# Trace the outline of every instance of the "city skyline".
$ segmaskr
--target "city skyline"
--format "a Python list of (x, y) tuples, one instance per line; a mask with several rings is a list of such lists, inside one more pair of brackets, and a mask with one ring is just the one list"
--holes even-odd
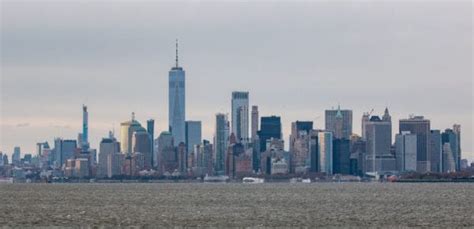
[[(250, 95), (249, 106), (258, 105), (260, 116), (279, 115), (282, 119), (283, 137), (286, 147), (291, 129), (290, 123), (299, 120), (315, 121), (315, 128), (324, 128), (324, 111), (335, 108), (340, 104), (342, 108), (353, 110), (353, 132), (360, 134), (360, 121), (363, 113), (375, 108), (375, 113), (381, 113), (388, 106), (393, 119), (392, 138), (398, 130), (397, 120), (406, 118), (411, 114), (422, 115), (431, 120), (431, 127), (442, 131), (456, 123), (462, 126), (462, 142), (463, 158), (473, 159), (472, 132), (472, 86), (472, 75), (463, 59), (452, 53), (473, 45), (469, 43), (462, 43), (449, 55), (462, 63), (451, 62), (447, 70), (437, 69), (426, 72), (418, 78), (413, 74), (401, 77), (402, 81), (414, 77), (413, 85), (395, 84), (400, 77), (369, 64), (359, 63), (359, 68), (350, 61), (346, 66), (364, 81), (369, 80), (364, 84), (355, 84), (351, 77), (336, 69), (337, 61), (329, 62), (316, 54), (314, 62), (298, 58), (299, 53), (308, 55), (303, 48), (312, 48), (311, 42), (305, 46), (293, 44), (299, 39), (287, 36), (287, 46), (297, 46), (282, 53), (290, 54), (286, 65), (278, 66), (281, 59), (268, 49), (262, 49), (250, 58), (258, 65), (247, 62), (237, 64), (220, 60), (221, 55), (241, 57), (249, 54), (255, 46), (249, 45), (241, 52), (230, 49), (223, 49), (223, 44), (217, 43), (218, 48), (205, 57), (206, 61), (200, 60), (200, 49), (212, 48), (211, 44), (202, 41), (202, 36), (196, 39), (181, 32), (171, 34), (181, 39), (180, 62), (187, 71), (186, 94), (186, 120), (202, 120), (203, 139), (212, 140), (214, 130), (215, 114), (220, 112), (231, 114), (231, 91), (248, 91)], [(142, 123), (151, 118), (156, 121), (155, 136), (167, 129), (167, 71), (172, 66), (174, 37), (166, 36), (160, 37), (153, 49), (164, 52), (152, 55), (140, 45), (135, 52), (144, 51), (149, 62), (138, 64), (128, 59), (123, 63), (116, 59), (100, 67), (101, 62), (84, 60), (76, 65), (63, 60), (53, 59), (61, 56), (61, 50), (46, 51), (54, 58), (45, 62), (38, 56), (28, 57), (27, 53), (15, 52), (21, 50), (13, 39), (18, 33), (27, 32), (20, 19), (18, 28), (12, 27), (12, 12), (2, 16), (2, 47), (7, 47), (2, 53), (2, 84), (1, 139), (0, 150), (10, 156), (14, 146), (21, 146), (22, 152), (35, 153), (36, 142), (53, 141), (54, 136), (74, 140), (81, 131), (81, 114), (78, 104), (87, 104), (89, 114), (88, 138), (92, 148), (98, 148), (99, 139), (107, 136), (108, 130), (113, 129), (118, 133), (120, 123), (129, 119), (130, 112), (136, 112), (138, 120)], [(44, 33), (45, 39), (37, 44), (26, 42), (35, 51), (41, 51), (52, 39), (51, 34)], [(388, 68), (405, 67), (419, 73), (426, 71), (423, 67), (417, 68), (403, 61), (400, 66), (396, 64)], [(436, 78), (456, 72), (455, 67), (461, 67), (460, 74), (451, 76), (446, 80)], [(420, 94), (420, 85), (436, 91), (430, 94)], [(30, 74), (38, 72), (45, 81), (39, 81)], [(430, 66), (445, 58), (422, 62)], [(220, 65), (228, 67), (232, 77), (226, 77), (226, 73)], [(397, 53), (393, 49), (390, 53), (401, 59), (405, 53)], [(394, 38), (393, 44), (403, 44), (403, 38)], [(351, 93), (357, 93), (358, 87), (361, 99), (354, 99)], [(282, 40), (276, 43), (271, 43), (270, 47), (281, 47)], [(89, 56), (94, 53), (81, 53), (73, 50), (73, 54)], [(261, 37), (253, 41), (258, 44), (268, 40)], [(410, 95), (417, 95), (418, 102), (412, 103)], [(110, 55), (112, 50), (106, 49), (100, 55)], [(353, 12), (358, 10), (346, 5), (345, 10)], [(425, 21), (418, 18), (422, 28), (426, 28)], [(69, 37), (59, 37), (62, 42), (70, 41)], [(310, 25), (298, 29), (308, 32)], [(124, 97), (120, 94), (133, 94), (133, 98)], [(382, 73), (382, 79), (375, 78), (376, 73)], [(418, 58), (428, 57), (428, 54), (418, 54)], [(22, 86), (31, 93), (21, 93)], [(111, 77), (120, 72), (123, 78)], [(293, 65), (294, 61), (302, 61), (299, 66)], [(301, 99), (295, 104), (290, 99)], [(79, 25), (75, 25), (79, 31), (84, 31)], [(452, 102), (457, 95), (459, 103)], [(340, 54), (328, 59), (341, 58)], [(454, 40), (466, 42), (462, 37)], [(391, 64), (387, 61), (374, 64)], [(330, 41), (325, 40), (324, 45), (330, 45)], [(421, 50), (411, 50), (410, 55)], [(395, 22), (393, 29), (400, 29)], [(318, 50), (324, 47), (314, 44)], [(446, 94), (450, 88), (453, 95)], [(52, 6), (43, 6), (47, 11)], [(137, 66), (146, 69), (137, 71)], [(56, 82), (59, 88), (51, 87)], [(436, 99), (439, 103), (427, 102)], [(412, 35), (419, 35), (414, 31), (410, 31)], [(60, 22), (51, 24), (58, 27)], [(383, 54), (375, 53), (374, 58)], [(72, 11), (80, 14), (80, 9)], [(444, 33), (442, 25), (438, 29)], [(372, 76), (364, 78), (364, 73)], [(434, 81), (423, 84), (428, 79)], [(340, 39), (334, 42), (341, 45)], [(429, 13), (439, 9), (435, 7)], [(129, 93), (120, 93), (129, 89)], [(315, 63), (319, 68), (312, 67)], [(304, 16), (299, 16), (297, 22)], [(107, 83), (112, 80), (112, 86)]]

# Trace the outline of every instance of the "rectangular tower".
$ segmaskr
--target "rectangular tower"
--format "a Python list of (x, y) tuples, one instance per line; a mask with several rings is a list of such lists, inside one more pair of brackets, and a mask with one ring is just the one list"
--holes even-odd
[(231, 120), (232, 118), (231, 133), (235, 134), (238, 141), (240, 142), (241, 140), (248, 141), (249, 139), (249, 121), (248, 123), (249, 117), (248, 111), (249, 105), (249, 92), (235, 91), (232, 94), (232, 107)]

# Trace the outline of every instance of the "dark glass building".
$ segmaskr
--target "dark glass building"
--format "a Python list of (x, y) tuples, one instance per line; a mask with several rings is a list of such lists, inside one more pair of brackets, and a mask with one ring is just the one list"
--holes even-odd
[(258, 134), (260, 141), (260, 152), (264, 152), (266, 149), (266, 141), (272, 138), (279, 139), (281, 139), (282, 135), (281, 117), (277, 116), (270, 116), (268, 117), (261, 117), (261, 126), (259, 132), (258, 130)]
[(336, 174), (350, 174), (350, 155), (351, 157), (350, 148), (350, 140), (346, 139), (334, 139), (333, 142), (333, 173)]

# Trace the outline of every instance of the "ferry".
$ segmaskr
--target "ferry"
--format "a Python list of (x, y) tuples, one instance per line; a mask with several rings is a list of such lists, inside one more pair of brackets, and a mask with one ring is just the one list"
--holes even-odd
[(242, 181), (244, 182), (242, 183), (264, 183), (264, 179), (262, 178), (246, 177), (244, 177)]
[(229, 180), (229, 176), (212, 176), (206, 175), (204, 178), (204, 182), (227, 182)]
[(0, 184), (3, 184), (1, 183), (5, 184), (9, 184), (14, 183), (14, 179), (12, 178), (0, 178)]
[(309, 178), (305, 179), (299, 178), (291, 178), (290, 181), (290, 183), (311, 183), (311, 179)]

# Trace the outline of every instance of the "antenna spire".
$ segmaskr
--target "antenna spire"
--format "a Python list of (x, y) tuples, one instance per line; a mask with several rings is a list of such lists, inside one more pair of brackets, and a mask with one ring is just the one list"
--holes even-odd
[(178, 39), (176, 39), (176, 67), (180, 66), (178, 64)]

